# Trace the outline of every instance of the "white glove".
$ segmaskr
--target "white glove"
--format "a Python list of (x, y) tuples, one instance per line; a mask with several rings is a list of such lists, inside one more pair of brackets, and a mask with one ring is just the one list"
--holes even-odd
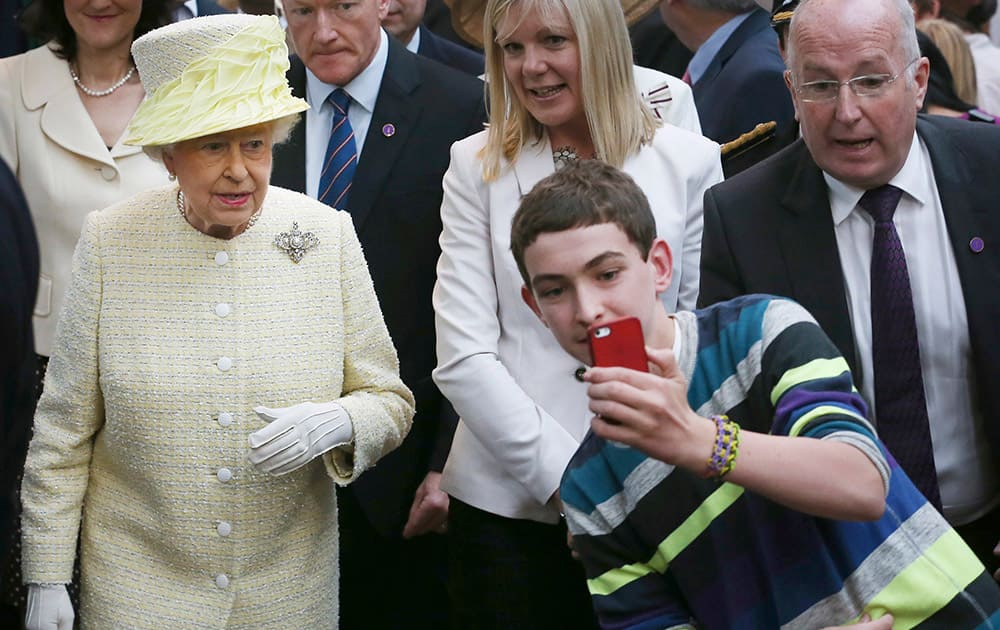
[(74, 611), (65, 585), (52, 585), (28, 584), (27, 605), (25, 620), (26, 630), (72, 630), (74, 619)]
[(282, 475), (298, 469), (317, 457), (338, 446), (349, 443), (353, 440), (353, 427), (348, 414), (338, 402), (317, 403), (305, 402), (290, 407), (274, 409), (259, 406), (253, 409), (269, 425), (251, 434), (248, 439), (250, 448), (249, 459), (257, 470), (277, 475)]

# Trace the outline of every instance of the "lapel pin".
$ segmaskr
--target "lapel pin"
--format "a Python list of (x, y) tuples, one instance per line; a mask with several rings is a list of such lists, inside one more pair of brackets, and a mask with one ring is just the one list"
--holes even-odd
[(293, 222), (292, 230), (288, 232), (282, 232), (277, 235), (274, 240), (275, 246), (285, 251), (294, 263), (298, 263), (303, 257), (306, 251), (318, 245), (320, 240), (311, 232), (300, 232), (297, 222)]
[(390, 123), (385, 123), (381, 128), (382, 133), (387, 139), (395, 135), (396, 131), (394, 124)]
[(976, 253), (980, 253), (984, 250), (985, 246), (984, 240), (980, 237), (976, 236), (971, 239), (969, 243), (969, 246), (972, 252)]

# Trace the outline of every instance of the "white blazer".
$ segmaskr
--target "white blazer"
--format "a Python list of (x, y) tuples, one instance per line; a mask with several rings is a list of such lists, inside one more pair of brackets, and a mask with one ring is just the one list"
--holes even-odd
[(48, 356), (51, 352), (57, 320), (71, 276), (72, 256), (86, 215), (92, 211), (102, 209), (141, 191), (168, 183), (165, 167), (144, 155), (140, 147), (123, 145), (120, 139), (109, 151), (84, 107), (69, 73), (67, 61), (58, 58), (46, 45), (26, 53), (0, 60), (0, 155), (8, 164), (23, 188), (37, 232), (41, 258), (39, 289), (33, 324), (37, 353)]
[[(434, 294), (438, 363), (434, 379), (461, 417), (440, 487), (463, 502), (502, 516), (555, 523), (559, 518), (557, 506), (546, 504), (557, 489), (562, 473), (590, 424), (585, 386), (573, 377), (580, 364), (566, 353), (520, 298), (522, 281), (510, 250), (510, 225), (521, 198), (540, 180), (555, 171), (548, 138), (524, 148), (512, 166), (505, 166), (494, 183), (484, 183), (478, 155), (486, 140), (485, 131), (453, 144), (449, 168), (443, 180), (441, 255)], [(674, 282), (661, 298), (669, 311), (694, 307), (698, 288), (702, 222), (702, 197), (707, 188), (723, 179), (718, 145), (700, 136), (667, 124), (658, 130), (653, 141), (627, 160), (623, 168), (646, 193), (656, 218), (658, 234), (668, 242), (674, 254)]]

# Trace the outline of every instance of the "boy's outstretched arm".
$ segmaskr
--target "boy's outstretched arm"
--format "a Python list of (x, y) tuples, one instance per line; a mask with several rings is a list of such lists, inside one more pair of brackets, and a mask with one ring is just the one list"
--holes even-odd
[[(869, 457), (859, 449), (845, 442), (782, 436), (742, 430), (735, 466), (725, 479), (797, 511), (821, 517), (842, 520), (877, 520), (884, 512), (886, 487), (882, 476)], [(602, 438), (627, 444), (653, 457), (701, 475), (708, 475), (708, 462), (716, 442), (716, 424), (710, 419), (698, 416), (687, 403), (687, 381), (678, 368), (671, 350), (646, 348), (653, 372), (645, 373), (618, 367), (592, 368), (583, 376), (589, 383), (590, 408), (597, 416), (591, 421), (594, 432)]]

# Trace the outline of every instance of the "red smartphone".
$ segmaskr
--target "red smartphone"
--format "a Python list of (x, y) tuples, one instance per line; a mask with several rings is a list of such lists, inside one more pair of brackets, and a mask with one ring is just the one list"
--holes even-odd
[(648, 372), (648, 360), (645, 350), (643, 334), (639, 320), (635, 316), (610, 322), (604, 322), (591, 326), (588, 332), (593, 365), (601, 367), (618, 366), (625, 367), (644, 372)]

